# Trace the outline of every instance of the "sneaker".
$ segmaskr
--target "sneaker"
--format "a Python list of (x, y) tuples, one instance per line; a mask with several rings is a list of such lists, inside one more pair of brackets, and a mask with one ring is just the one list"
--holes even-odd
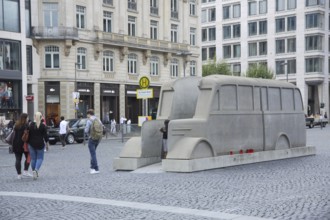
[(17, 179), (20, 179), (18, 180), (22, 179), (22, 175), (20, 174), (17, 176)]
[(23, 174), (21, 174), (25, 177), (33, 177), (32, 174), (28, 173), (28, 171), (23, 171)]
[(38, 176), (38, 173), (35, 169), (33, 172), (33, 179), (36, 180)]
[(91, 169), (90, 174), (99, 174), (100, 172), (100, 171), (93, 169)]

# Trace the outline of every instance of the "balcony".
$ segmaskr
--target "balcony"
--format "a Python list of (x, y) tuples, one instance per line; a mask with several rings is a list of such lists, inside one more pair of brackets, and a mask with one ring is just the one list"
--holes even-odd
[(136, 2), (128, 2), (128, 9), (131, 10), (136, 11), (137, 10), (137, 6)]
[(158, 7), (152, 7), (151, 5), (150, 9), (150, 13), (153, 15), (158, 15)]
[(129, 48), (137, 48), (145, 50), (150, 50), (154, 51), (167, 52), (175, 53), (179, 51), (187, 51), (189, 46), (188, 44), (173, 43), (168, 41), (157, 40), (153, 40), (148, 38), (129, 36), (121, 34), (113, 33), (103, 32), (103, 42), (101, 43), (107, 44), (107, 43), (112, 45), (128, 47)]
[(178, 11), (171, 11), (171, 18), (178, 19)]
[(32, 27), (31, 33), (31, 37), (35, 39), (68, 39), (77, 40), (79, 39), (78, 34), (78, 30), (77, 28), (69, 27), (48, 27), (40, 26), (38, 27)]

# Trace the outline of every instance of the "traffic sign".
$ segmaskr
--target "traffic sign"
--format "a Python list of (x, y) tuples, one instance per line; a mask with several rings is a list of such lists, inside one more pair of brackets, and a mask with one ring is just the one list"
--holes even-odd
[(137, 99), (144, 99), (153, 98), (153, 89), (138, 89), (137, 92)]
[(149, 79), (147, 76), (144, 76), (140, 78), (139, 83), (141, 89), (147, 89), (148, 88), (150, 84), (150, 80)]

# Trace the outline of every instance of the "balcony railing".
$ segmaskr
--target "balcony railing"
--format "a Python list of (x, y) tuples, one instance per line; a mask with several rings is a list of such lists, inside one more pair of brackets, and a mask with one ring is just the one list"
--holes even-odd
[(78, 39), (78, 30), (77, 28), (69, 27), (46, 27), (41, 26), (37, 27), (32, 27), (31, 34), (31, 35), (34, 38), (45, 39)]
[(136, 11), (137, 10), (137, 6), (136, 2), (128, 2), (128, 8), (129, 10), (133, 10)]
[(171, 11), (171, 18), (178, 19), (178, 11)]
[(150, 7), (150, 13), (154, 15), (158, 15), (158, 7)]

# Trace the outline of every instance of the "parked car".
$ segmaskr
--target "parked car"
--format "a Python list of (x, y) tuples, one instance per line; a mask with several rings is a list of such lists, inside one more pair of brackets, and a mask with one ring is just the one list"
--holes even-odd
[(312, 128), (314, 127), (314, 117), (309, 117), (305, 116), (305, 120), (306, 124), (307, 127)]
[(328, 122), (329, 121), (325, 118), (321, 118), (320, 116), (313, 117), (315, 116), (308, 116), (310, 117), (305, 116), (306, 126), (310, 128), (313, 128), (315, 126), (320, 126), (325, 127)]
[(84, 135), (84, 131), (88, 118), (80, 118), (82, 119), (78, 119), (70, 128), (69, 126), (69, 132), (68, 132), (66, 140), (68, 144), (74, 143), (75, 140), (78, 143), (82, 143), (84, 140), (84, 138), (87, 139), (89, 138)]
[[(59, 134), (59, 127), (49, 127), (47, 131), (48, 132), (49, 142), (52, 146), (53, 145), (60, 141)], [(69, 124), (69, 129), (80, 119), (68, 119), (66, 120)], [(74, 138), (73, 140), (68, 140), (68, 135), (66, 138), (66, 142), (68, 143), (72, 143), (74, 142)]]

